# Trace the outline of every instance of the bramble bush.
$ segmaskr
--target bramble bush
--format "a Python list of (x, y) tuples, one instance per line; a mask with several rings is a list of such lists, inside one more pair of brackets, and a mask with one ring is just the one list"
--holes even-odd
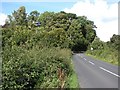
[(43, 48), (38, 50), (37, 46), (30, 50), (24, 49), (20, 47), (16, 46), (13, 46), (11, 49), (9, 46), (5, 46), (7, 47), (4, 47), (3, 58), (3, 89), (15, 88), (24, 89), (42, 88), (59, 88), (61, 84), (60, 83), (59, 77), (58, 74), (58, 70), (61, 68), (64, 72), (64, 77), (65, 75), (64, 81), (65, 79), (64, 87), (69, 87), (69, 85), (67, 81), (66, 81), (71, 74), (72, 74), (73, 70), (71, 66), (71, 55), (70, 50), (66, 49), (54, 48)]

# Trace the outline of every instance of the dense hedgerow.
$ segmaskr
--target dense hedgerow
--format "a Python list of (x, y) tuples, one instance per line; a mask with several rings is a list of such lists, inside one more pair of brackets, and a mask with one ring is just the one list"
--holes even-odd
[(118, 65), (120, 61), (119, 60), (119, 48), (120, 50), (119, 45), (120, 47), (119, 42), (120, 44), (119, 40), (120, 36), (118, 35), (113, 35), (111, 39), (109, 40), (111, 41), (105, 42), (101, 41), (97, 36), (90, 46), (91, 48), (92, 46), (93, 50), (90, 50), (90, 47), (87, 51), (87, 54), (93, 55), (93, 56), (97, 57), (97, 58), (105, 61), (113, 64)]
[(61, 81), (59, 77), (59, 70), (61, 69), (64, 75), (62, 79), (64, 80), (64, 87), (69, 87), (69, 85), (67, 81), (68, 77), (72, 74), (73, 70), (71, 66), (71, 55), (69, 50), (68, 49), (52, 48), (45, 48), (39, 49), (36, 47), (30, 50), (27, 50), (20, 47), (14, 46), (11, 48), (8, 46), (7, 45), (4, 49), (3, 56), (3, 72), (2, 70), (3, 76), (3, 89), (16, 88), (26, 89), (33, 88), (55, 88), (61, 87)]
[(108, 50), (104, 49), (103, 50), (99, 49), (101, 50), (96, 50), (92, 51), (88, 50), (87, 53), (88, 54), (92, 55), (98, 58), (99, 59), (101, 59), (105, 61), (113, 64), (118, 65), (118, 51), (116, 50), (106, 49)]
[[(71, 67), (72, 62), (71, 61), (71, 51), (68, 49), (51, 46), (48, 45), (50, 45), (48, 41), (48, 44), (44, 35), (47, 32), (43, 32), (43, 30), (42, 28), (38, 28), (38, 32), (36, 34), (36, 31), (32, 30), (28, 30), (27, 28), (21, 27), (19, 26), (13, 30), (10, 28), (3, 28), (2, 31), (2, 47), (3, 45), (2, 51), (3, 49), (2, 54), (3, 68), (2, 72), (3, 76), (3, 89), (16, 88), (26, 89), (33, 88), (52, 88), (57, 87), (55, 88), (62, 87), (70, 87), (70, 85), (69, 78), (72, 76), (73, 72), (73, 67)], [(60, 78), (60, 74), (62, 71), (63, 76), (64, 77)]]

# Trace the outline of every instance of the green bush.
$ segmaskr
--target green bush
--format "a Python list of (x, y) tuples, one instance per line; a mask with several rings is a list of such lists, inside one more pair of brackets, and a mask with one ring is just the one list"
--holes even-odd
[[(89, 49), (87, 50), (87, 54), (89, 54), (95, 56), (97, 58), (102, 60), (113, 64), (118, 65), (118, 61), (119, 63), (118, 58), (119, 60), (118, 56), (119, 42), (118, 41), (119, 35), (115, 35), (115, 33), (110, 40), (111, 41), (105, 42), (101, 41), (98, 37), (95, 38), (93, 42), (89, 45)], [(90, 50), (90, 48), (93, 48), (93, 50)]]
[(114, 49), (108, 48), (110, 49), (101, 49), (90, 51), (92, 50), (89, 50), (85, 53), (95, 56), (97, 58), (102, 60), (113, 64), (118, 65), (118, 51)]
[(70, 60), (71, 56), (70, 50), (66, 49), (54, 48), (45, 48), (39, 49), (36, 47), (30, 50), (24, 49), (20, 47), (16, 46), (12, 46), (12, 48), (8, 47), (10, 46), (5, 46), (3, 50), (3, 72), (2, 70), (3, 78), (3, 89), (16, 88), (24, 89), (37, 88), (49, 88), (60, 87), (61, 84), (59, 83), (61, 82), (59, 79), (58, 73), (58, 69), (60, 68), (64, 71), (65, 79), (64, 77), (65, 83), (64, 87), (69, 87), (68, 82), (66, 81), (71, 74), (73, 70), (71, 66), (71, 64), (72, 64)]

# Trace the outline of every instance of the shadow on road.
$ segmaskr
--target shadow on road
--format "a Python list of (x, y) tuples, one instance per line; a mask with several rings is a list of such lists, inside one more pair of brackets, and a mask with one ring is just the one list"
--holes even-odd
[(81, 53), (85, 53), (87, 51), (72, 51), (72, 55), (73, 55)]

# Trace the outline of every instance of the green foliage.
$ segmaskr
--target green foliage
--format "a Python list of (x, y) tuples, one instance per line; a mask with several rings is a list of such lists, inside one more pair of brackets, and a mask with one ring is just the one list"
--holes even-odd
[(107, 43), (110, 48), (113, 48), (117, 50), (120, 48), (120, 35), (115, 35), (115, 34), (109, 39), (111, 40), (107, 42)]
[(94, 48), (92, 49), (95, 50), (99, 50), (104, 48), (105, 43), (101, 41), (98, 37), (95, 37), (94, 41), (90, 44), (90, 47)]
[[(69, 87), (70, 88), (74, 88), (79, 89), (80, 87), (77, 75), (75, 71), (72, 71), (72, 74), (68, 76), (69, 78), (67, 80)], [(73, 61), (72, 62), (72, 66), (71, 64), (72, 68), (74, 68)]]
[[(88, 46), (94, 39), (96, 35), (95, 29), (94, 31), (95, 26), (93, 22), (87, 19), (87, 17), (83, 16), (79, 16), (79, 17), (75, 14), (70, 13), (66, 13), (62, 11), (57, 13), (51, 12), (45, 12), (41, 14), (37, 11), (33, 11), (28, 15), (24, 6), (23, 6), (18, 9), (18, 10), (13, 12), (12, 15), (9, 15), (5, 25), (2, 29), (2, 42), (3, 50), (2, 54), (3, 58), (3, 89), (7, 89), (11, 88), (20, 89), (47, 88), (63, 87), (67, 88), (72, 87), (76, 87), (78, 82), (76, 81), (76, 77), (73, 70), (71, 59), (71, 51), (69, 50), (77, 51), (86, 50)], [(40, 26), (35, 25), (36, 22), (41, 22)], [(72, 83), (69, 82), (74, 82)]]
[[(33, 49), (29, 50), (27, 50), (17, 46), (13, 46), (11, 49), (9, 46), (5, 46), (7, 47), (4, 47), (3, 58), (3, 89), (14, 88), (28, 89), (31, 88), (43, 88), (60, 87), (59, 84), (58, 73), (58, 69), (61, 68), (64, 70), (65, 76), (65, 81), (67, 80), (69, 75), (71, 75), (72, 70), (73, 70), (71, 66), (71, 60), (70, 62), (71, 55), (70, 51), (68, 49), (52, 48), (47, 48), (39, 49), (38, 51), (38, 47), (34, 47)], [(65, 82), (65, 86), (63, 87), (69, 87), (68, 84), (68, 82)]]
[[(110, 41), (106, 42), (101, 41), (98, 37), (96, 37), (89, 47), (88, 51), (87, 49), (87, 54), (89, 54), (95, 56), (95, 57), (104, 61), (107, 62), (117, 65), (119, 64), (118, 49), (120, 44), (119, 43), (118, 39), (119, 35), (113, 35)], [(92, 46), (93, 50), (90, 50)]]
[[(96, 35), (96, 33), (94, 29), (95, 27), (94, 22), (91, 21), (86, 18), (88, 17), (82, 16), (78, 16), (77, 18), (76, 14), (68, 13), (66, 13), (62, 11), (57, 13), (51, 12), (45, 12), (41, 14), (37, 11), (32, 11), (28, 16), (25, 11), (26, 11), (24, 6), (21, 6), (16, 12), (15, 10), (11, 17), (9, 14), (9, 18), (8, 22), (10, 22), (10, 25), (8, 25), (9, 27), (12, 26), (14, 27), (10, 28), (16, 31), (18, 30), (17, 27), (18, 29), (23, 31), (22, 29), (29, 31), (36, 31), (34, 32), (38, 33), (40, 32), (43, 37), (43, 38), (40, 39), (45, 46), (52, 46), (64, 48), (69, 48), (74, 51), (74, 50), (78, 50), (78, 51), (82, 50), (86, 50), (88, 46), (94, 39)], [(41, 24), (41, 26), (40, 27), (36, 27), (35, 25), (35, 22), (40, 22)], [(37, 31), (41, 29), (39, 28), (43, 28), (42, 29), (41, 31)], [(23, 41), (26, 41), (24, 37)], [(20, 37), (22, 36), (17, 35)], [(20, 38), (19, 40), (22, 41)], [(16, 42), (18, 43), (20, 41)], [(8, 27), (7, 29), (9, 29)], [(42, 30), (42, 34), (41, 32)], [(21, 25), (23, 26), (20, 26)]]
[(30, 12), (30, 15), (28, 15), (27, 20), (29, 29), (31, 29), (35, 28), (36, 24), (35, 26), (35, 22), (38, 22), (39, 17), (40, 13), (39, 12), (35, 10), (35, 11)]
[[(41, 20), (41, 26), (45, 28), (46, 34), (47, 32), (52, 33), (52, 34), (48, 34), (47, 36), (49, 37), (53, 36), (54, 38), (54, 41), (51, 43), (55, 42), (53, 43), (58, 43), (61, 45), (54, 45), (57, 46), (64, 47), (68, 47), (72, 50), (86, 50), (88, 46), (94, 39), (96, 35), (96, 33), (94, 29), (92, 29), (96, 27), (95, 26), (93, 22), (89, 20), (85, 17), (84, 16), (78, 17), (74, 14), (70, 13), (66, 13), (61, 11), (62, 12), (57, 13), (49, 12), (44, 12), (44, 13), (40, 15), (39, 20), (40, 22)], [(57, 34), (59, 34), (60, 30), (62, 30), (60, 31), (65, 33), (60, 35), (62, 36), (61, 37), (63, 37), (62, 41), (57, 39), (59, 38), (60, 37), (58, 35), (54, 35)], [(64, 46), (64, 44), (60, 44), (61, 42), (65, 42), (68, 41), (66, 45), (68, 46)], [(55, 38), (56, 37), (58, 37), (58, 38)], [(55, 34), (53, 35), (53, 34), (53, 33)]]
[(26, 16), (27, 16), (25, 7), (23, 6), (21, 6), (18, 10), (13, 12), (12, 14), (14, 18), (16, 25), (26, 25), (27, 21), (26, 23)]

